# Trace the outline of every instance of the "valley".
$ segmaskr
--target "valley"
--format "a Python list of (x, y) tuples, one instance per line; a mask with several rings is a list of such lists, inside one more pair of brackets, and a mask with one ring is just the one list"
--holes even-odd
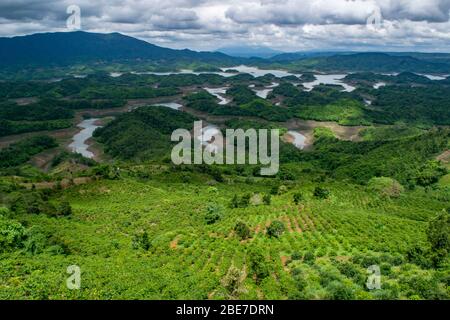
[[(18, 71), (30, 57), (22, 53), (0, 72), (0, 257), (0, 299), (98, 299), (337, 300), (448, 300), (450, 181), (449, 177), (450, 117), (450, 66), (416, 57), (390, 54), (348, 54), (279, 60), (283, 57), (267, 59), (237, 58), (218, 53), (166, 49), (139, 42), (114, 33), (111, 37), (75, 32), (66, 36), (82, 42), (94, 38), (99, 47), (96, 61), (90, 47), (82, 55), (74, 51), (57, 59), (57, 67), (39, 55), (40, 70), (30, 77), (31, 67)], [(171, 156), (171, 134), (177, 129), (193, 130), (194, 121), (202, 120), (210, 131), (279, 129), (279, 170), (275, 176), (262, 176), (262, 164), (212, 165), (174, 165)], [(77, 264), (82, 270), (82, 290), (69, 290), (66, 285), (66, 268)], [(367, 285), (369, 267), (380, 267), (382, 287), (373, 291)], [(198, 138), (207, 150), (212, 138), (208, 135)], [(121, 52), (124, 40), (131, 41), (126, 52)]]

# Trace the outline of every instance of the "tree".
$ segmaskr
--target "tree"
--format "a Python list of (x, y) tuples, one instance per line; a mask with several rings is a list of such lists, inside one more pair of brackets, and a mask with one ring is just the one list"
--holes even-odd
[(235, 193), (234, 197), (233, 197), (231, 202), (230, 205), (231, 208), (238, 208), (239, 206), (239, 199), (237, 195)]
[(269, 236), (270, 237), (275, 237), (277, 238), (282, 235), (282, 234), (285, 230), (285, 226), (283, 222), (276, 220), (274, 221), (273, 221), (267, 229), (267, 233)]
[(70, 203), (66, 201), (63, 202), (59, 204), (57, 211), (58, 211), (58, 215), (64, 216), (68, 216), (72, 214), (72, 209)]
[(293, 200), (296, 206), (297, 205), (303, 200), (303, 195), (300, 193), (295, 193), (293, 196)]
[(241, 207), (245, 208), (249, 206), (250, 202), (250, 200), (252, 196), (250, 193), (243, 195), (240, 202), (240, 207)]
[(246, 277), (246, 274), (244, 270), (240, 270), (232, 265), (229, 269), (227, 273), (221, 282), (226, 291), (227, 297), (229, 299), (238, 299), (240, 294), (247, 292), (243, 284)]
[(269, 276), (270, 272), (268, 271), (270, 270), (267, 262), (260, 248), (256, 247), (251, 247), (248, 253), (248, 255), (250, 270), (252, 271), (256, 278), (256, 282), (259, 283), (265, 278)]
[(319, 186), (315, 188), (314, 193), (314, 197), (321, 199), (327, 199), (329, 197), (330, 193), (331, 192), (327, 189)]
[(205, 215), (205, 220), (208, 225), (213, 224), (222, 218), (222, 207), (216, 204), (209, 204), (207, 208), (207, 211)]
[(247, 239), (249, 238), (251, 233), (250, 229), (244, 222), (240, 221), (238, 222), (237, 222), (235, 227), (234, 229), (237, 235), (243, 240)]
[(355, 298), (354, 289), (348, 284), (335, 280), (330, 283), (327, 287), (328, 294), (328, 298), (334, 300), (351, 300)]
[(25, 235), (25, 229), (22, 224), (14, 220), (11, 220), (0, 215), (0, 252), (4, 251), (4, 250), (17, 248), (21, 246)]
[(373, 177), (368, 183), (368, 188), (381, 196), (386, 197), (399, 197), (404, 190), (403, 186), (399, 182), (394, 179), (386, 177)]
[(450, 221), (448, 212), (442, 211), (433, 219), (429, 222), (427, 233), (427, 238), (431, 245), (432, 255), (432, 259), (435, 266), (437, 266), (447, 257), (450, 250), (450, 240), (449, 236), (450, 232)]
[(145, 231), (142, 232), (134, 235), (132, 242), (132, 245), (133, 249), (138, 249), (140, 248), (145, 250), (146, 251), (147, 251), (150, 249), (151, 245), (151, 243), (148, 236), (148, 233)]

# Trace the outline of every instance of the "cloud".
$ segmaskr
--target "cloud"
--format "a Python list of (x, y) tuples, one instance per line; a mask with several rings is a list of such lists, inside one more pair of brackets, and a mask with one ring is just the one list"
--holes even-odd
[[(146, 40), (153, 43), (176, 48), (188, 48), (208, 50), (227, 45), (245, 44), (252, 45), (266, 45), (280, 50), (291, 51), (312, 49), (411, 50), (412, 49), (450, 51), (450, 0), (251, 0), (173, 0), (169, 1), (153, 0), (51, 0), (1, 0), (0, 5), (0, 36), (10, 36), (49, 31), (66, 31), (66, 8), (73, 3), (81, 7), (83, 30), (95, 32), (120, 32)], [(383, 18), (383, 24), (376, 29), (366, 27), (367, 18), (375, 12), (380, 12)]]

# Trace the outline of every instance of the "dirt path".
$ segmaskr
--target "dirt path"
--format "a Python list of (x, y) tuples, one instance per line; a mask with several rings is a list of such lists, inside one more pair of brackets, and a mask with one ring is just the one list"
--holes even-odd
[(446, 151), (439, 155), (436, 159), (436, 160), (440, 161), (445, 164), (449, 164), (450, 162), (450, 150), (446, 150)]

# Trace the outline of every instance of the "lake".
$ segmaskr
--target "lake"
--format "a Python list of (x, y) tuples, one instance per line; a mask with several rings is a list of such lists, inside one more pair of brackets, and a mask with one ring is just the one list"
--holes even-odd
[(205, 90), (212, 95), (213, 95), (219, 99), (220, 100), (219, 105), (225, 105), (232, 101), (223, 96), (225, 95), (228, 88), (229, 87), (213, 88), (205, 88), (207, 87), (203, 88)]
[(78, 153), (84, 156), (84, 157), (92, 159), (94, 156), (94, 154), (88, 150), (89, 146), (86, 142), (92, 137), (94, 131), (101, 126), (95, 124), (98, 119), (94, 118), (91, 119), (87, 119), (78, 124), (77, 127), (81, 128), (82, 130), (73, 136), (73, 140), (69, 147), (72, 152)]
[(288, 131), (287, 134), (293, 138), (292, 144), (297, 148), (301, 150), (303, 150), (306, 146), (306, 137), (300, 133), (295, 131)]
[(323, 75), (315, 74), (316, 80), (311, 82), (305, 83), (303, 83), (303, 86), (308, 90), (306, 91), (310, 91), (315, 87), (322, 84), (329, 85), (339, 85), (343, 87), (345, 92), (351, 92), (355, 90), (356, 90), (356, 88), (343, 82), (342, 80), (348, 75), (346, 74), (333, 74)]
[(161, 106), (170, 108), (176, 110), (178, 110), (184, 106), (180, 104), (175, 102), (166, 102), (164, 103), (159, 103), (151, 105), (153, 106)]
[(257, 96), (261, 98), (266, 99), (268, 95), (272, 92), (275, 87), (279, 86), (279, 83), (272, 83), (271, 85), (266, 87), (263, 89), (253, 89)]

